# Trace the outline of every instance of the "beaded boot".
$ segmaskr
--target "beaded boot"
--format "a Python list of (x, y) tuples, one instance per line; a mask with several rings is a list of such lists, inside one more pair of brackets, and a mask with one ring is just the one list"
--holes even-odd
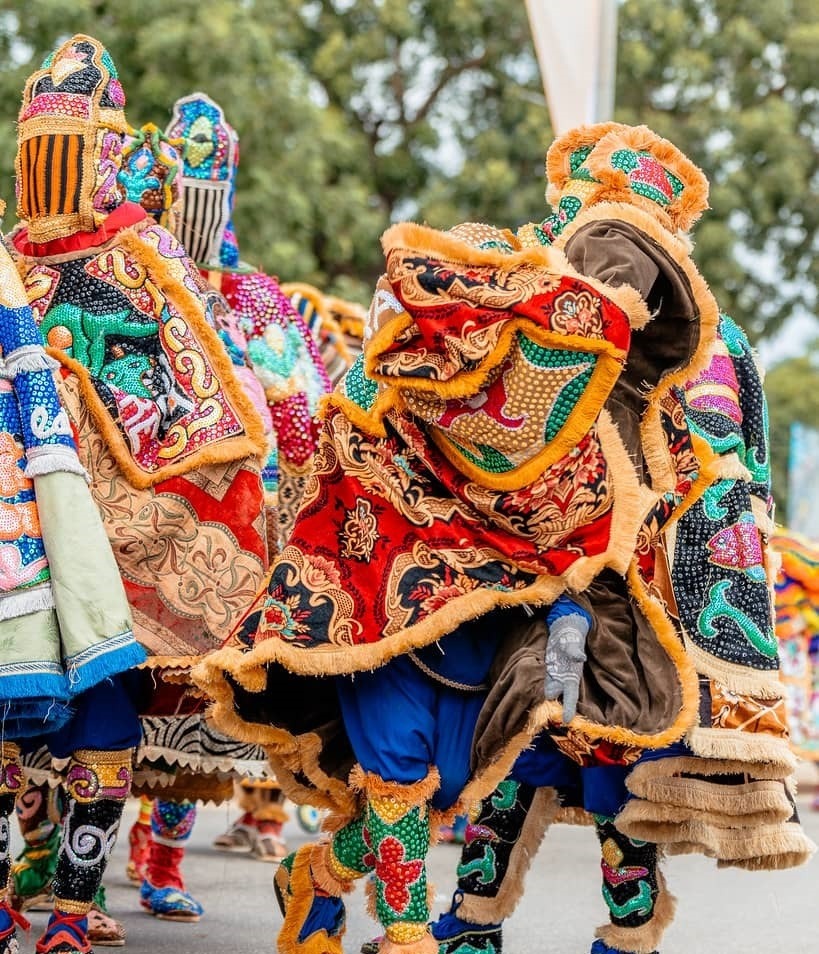
[(189, 922), (197, 922), (203, 913), (203, 908), (185, 889), (181, 871), (181, 863), (184, 856), (184, 846), (191, 834), (196, 816), (196, 806), (190, 802), (172, 802), (155, 799), (151, 819), (152, 836), (146, 876), (140, 891), (140, 904), (150, 913), (160, 919)]
[(601, 847), (602, 893), (609, 911), (610, 923), (598, 929), (597, 938), (591, 950), (593, 954), (656, 954), (664, 932), (673, 917), (675, 901), (666, 888), (659, 866), (659, 849), (655, 844), (628, 838), (617, 830), (613, 819), (597, 815), (594, 820)]
[(65, 783), (66, 803), (54, 882), (54, 909), (45, 932), (36, 945), (37, 954), (89, 954), (91, 947), (88, 937), (88, 916), (101, 885), (104, 872), (116, 839), (125, 800), (130, 792), (132, 749), (112, 752), (83, 750), (75, 752), (69, 763)]
[(342, 954), (341, 939), (345, 930), (346, 914), (341, 895), (352, 888), (350, 880), (341, 880), (339, 875), (344, 869), (338, 862), (330, 842), (304, 845), (281, 862), (274, 878), (275, 893), (284, 921), (278, 937), (278, 954)]
[(23, 774), (19, 746), (5, 742), (0, 745), (0, 954), (18, 954), (19, 948), (16, 932), (18, 926), (25, 930), (29, 927), (28, 922), (9, 906), (7, 895), (11, 872), (10, 817), (14, 811), (16, 798), (23, 788)]
[(438, 943), (428, 929), (429, 911), (426, 859), (430, 842), (430, 824), (427, 806), (403, 800), (400, 786), (395, 786), (395, 794), (368, 794), (365, 836), (371, 847), (372, 857), (367, 859), (372, 864), (374, 876), (372, 882), (375, 913), (386, 932), (378, 950), (387, 954), (438, 954)]
[(29, 785), (17, 800), (15, 808), (19, 828), (24, 840), (24, 847), (16, 859), (12, 869), (12, 903), (19, 911), (36, 910), (51, 910), (53, 906), (53, 880), (56, 870), (60, 836), (59, 818), (62, 812), (62, 798), (59, 788), (52, 789), (48, 784), (38, 786)]

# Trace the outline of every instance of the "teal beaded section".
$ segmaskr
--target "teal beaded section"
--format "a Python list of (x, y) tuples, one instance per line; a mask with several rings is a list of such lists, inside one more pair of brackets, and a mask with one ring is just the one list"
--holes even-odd
[(749, 342), (744, 332), (729, 315), (721, 312), (720, 316), (719, 331), (720, 335), (728, 350), (729, 354), (733, 357), (741, 357), (751, 351)]
[(367, 873), (372, 870), (371, 865), (366, 864), (363, 858), (372, 852), (364, 839), (365, 818), (363, 812), (361, 815), (346, 825), (333, 835), (331, 849), (336, 859), (345, 867), (363, 874)]
[(112, 78), (118, 79), (118, 72), (108, 51), (104, 50), (101, 57), (101, 63), (109, 72)]
[(594, 147), (593, 145), (587, 145), (576, 150), (571, 153), (569, 159), (569, 165), (571, 173), (574, 174), (581, 167), (592, 151)]
[(519, 331), (517, 337), (520, 349), (527, 361), (534, 366), (541, 368), (562, 368), (591, 363), (592, 367), (596, 362), (596, 356), (587, 352), (545, 347), (528, 338)]
[(375, 906), (379, 922), (386, 927), (401, 922), (426, 923), (431, 915), (428, 903), (426, 860), (430, 839), (429, 815), (426, 808), (414, 807), (392, 823), (379, 815), (372, 803), (368, 803), (366, 823), (375, 858)]
[(590, 367), (567, 384), (556, 401), (547, 421), (544, 436), (546, 442), (552, 442), (565, 424), (569, 416), (576, 406), (581, 396), (590, 382), (595, 367)]
[[(651, 153), (643, 151), (639, 153), (629, 149), (622, 149), (613, 153), (611, 157), (611, 163), (614, 168), (619, 169), (628, 174), (638, 168), (640, 155), (652, 158)], [(665, 206), (670, 205), (670, 201), (664, 193), (655, 187), (647, 183), (630, 179), (629, 185), (632, 191), (647, 198), (655, 203)], [(663, 167), (663, 173), (668, 177), (668, 172)]]
[(450, 438), (451, 442), (462, 455), (474, 465), (489, 473), (505, 473), (514, 469), (515, 465), (499, 451), (489, 445), (479, 443), (475, 445), (482, 456), (477, 456)]
[(671, 186), (673, 195), (676, 200), (684, 190), (684, 183), (670, 171), (666, 169), (665, 172)]
[(552, 441), (564, 425), (590, 381), (596, 366), (596, 356), (583, 352), (546, 348), (518, 333), (518, 339), (521, 350), (528, 361), (538, 367), (545, 368), (563, 368), (586, 364), (586, 369), (569, 381), (558, 397), (548, 417), (543, 437), (547, 443)]
[(358, 356), (354, 363), (349, 369), (345, 377), (343, 386), (345, 395), (364, 411), (370, 410), (375, 402), (378, 391), (378, 384), (366, 376), (364, 369), (364, 359), (363, 354)]

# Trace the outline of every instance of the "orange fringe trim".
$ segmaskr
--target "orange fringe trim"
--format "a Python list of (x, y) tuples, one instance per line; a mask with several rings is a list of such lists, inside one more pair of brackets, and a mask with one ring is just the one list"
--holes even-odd
[(375, 774), (366, 772), (357, 764), (350, 773), (349, 782), (351, 788), (368, 798), (381, 798), (392, 799), (408, 806), (425, 807), (434, 794), (440, 787), (440, 776), (437, 768), (431, 766), (425, 778), (414, 783), (406, 784), (384, 780)]

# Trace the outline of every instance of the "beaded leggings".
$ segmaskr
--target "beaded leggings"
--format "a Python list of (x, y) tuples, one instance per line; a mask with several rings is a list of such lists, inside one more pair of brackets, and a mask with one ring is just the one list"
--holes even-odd
[(14, 811), (15, 801), (23, 786), (23, 771), (20, 759), (20, 751), (19, 746), (5, 742), (0, 745), (0, 902), (6, 901), (9, 881), (11, 872), (10, 817)]
[(185, 845), (192, 833), (196, 817), (196, 804), (189, 801), (173, 802), (155, 798), (151, 812), (151, 841), (147, 869), (147, 879), (154, 888), (172, 887), (184, 890), (181, 868)]
[(389, 940), (396, 944), (409, 944), (425, 938), (430, 913), (427, 894), (426, 858), (430, 840), (429, 814), (425, 805), (410, 804), (395, 796), (374, 797), (370, 796), (363, 814), (336, 833), (329, 846), (327, 863), (330, 873), (343, 883), (373, 872), (375, 913)]
[(132, 749), (114, 751), (78, 750), (70, 759), (65, 781), (66, 804), (54, 883), (55, 911), (84, 916), (89, 910), (100, 884), (117, 836), (125, 801), (130, 792)]
[(656, 844), (629, 839), (615, 828), (613, 819), (602, 816), (595, 816), (595, 826), (601, 846), (602, 893), (609, 911), (612, 925), (623, 928), (639, 928), (651, 921), (660, 888), (658, 881), (658, 849)]

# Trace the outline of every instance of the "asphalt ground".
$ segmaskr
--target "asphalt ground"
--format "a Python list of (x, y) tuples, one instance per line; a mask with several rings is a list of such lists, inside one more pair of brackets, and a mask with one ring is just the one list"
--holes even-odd
[[(238, 815), (235, 806), (201, 807), (184, 865), (187, 887), (205, 907), (205, 914), (198, 924), (180, 924), (157, 920), (140, 909), (137, 889), (126, 880), (127, 830), (136, 814), (136, 803), (128, 803), (123, 828), (106, 879), (110, 912), (124, 923), (129, 934), (125, 950), (131, 954), (253, 954), (273, 953), (281, 920), (272, 891), (273, 866), (244, 855), (224, 854), (213, 849), (210, 842)], [(819, 954), (819, 859), (792, 871), (755, 873), (717, 869), (713, 862), (692, 855), (669, 859), (664, 866), (670, 887), (678, 899), (677, 918), (667, 933), (661, 954)], [(588, 954), (595, 926), (605, 921), (605, 909), (600, 893), (599, 853), (593, 829), (557, 825), (548, 834), (528, 876), (525, 896), (505, 929), (504, 954)], [(432, 850), (429, 869), (437, 890), (435, 911), (447, 908), (453, 887), (459, 847), (441, 844)], [(357, 954), (360, 944), (378, 932), (364, 909), (364, 891), (360, 887), (349, 900), (345, 953)], [(809, 810), (813, 775), (808, 771), (799, 799), (803, 822), (812, 839), (819, 844), (819, 813)], [(21, 952), (31, 952), (47, 918), (46, 913), (32, 912), (32, 933), (20, 937)], [(292, 849), (310, 838), (292, 819), (284, 830)]]

